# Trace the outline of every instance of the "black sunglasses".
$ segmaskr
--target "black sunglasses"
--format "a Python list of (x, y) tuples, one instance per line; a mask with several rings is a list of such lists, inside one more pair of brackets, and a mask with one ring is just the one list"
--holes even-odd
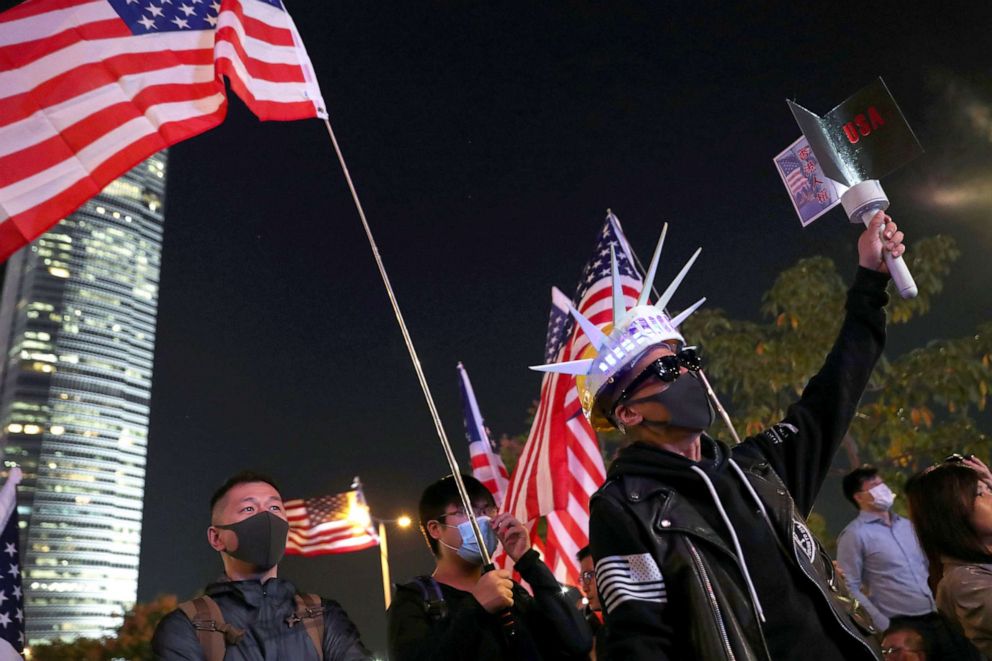
[(664, 383), (670, 383), (676, 380), (679, 376), (683, 367), (692, 372), (698, 372), (702, 365), (701, 357), (696, 348), (690, 346), (682, 349), (672, 355), (663, 356), (652, 362), (621, 392), (617, 402), (623, 402), (642, 384), (654, 375)]

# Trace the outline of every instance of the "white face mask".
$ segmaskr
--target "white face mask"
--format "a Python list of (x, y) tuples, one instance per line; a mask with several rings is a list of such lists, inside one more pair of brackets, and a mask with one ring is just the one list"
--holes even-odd
[(880, 510), (887, 511), (892, 507), (896, 494), (889, 489), (885, 484), (880, 484), (867, 491), (873, 498), (873, 505)]

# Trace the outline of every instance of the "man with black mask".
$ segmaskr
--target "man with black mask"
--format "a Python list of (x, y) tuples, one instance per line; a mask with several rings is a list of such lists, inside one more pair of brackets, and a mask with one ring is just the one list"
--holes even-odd
[(531, 545), (527, 529), (508, 513), (498, 513), (493, 496), (481, 482), (464, 474), (463, 481), (489, 553), (493, 554), (500, 543), (524, 580), (529, 583), (533, 596), (513, 581), (507, 570), (483, 571), (483, 558), (452, 475), (429, 485), (421, 497), (419, 508), (420, 528), (437, 562), (431, 576), (421, 576), (399, 588), (387, 615), (390, 661), (495, 661), (586, 660), (592, 643), (587, 625)]
[(572, 309), (596, 353), (592, 358), (538, 368), (575, 374), (581, 404), (596, 429), (620, 428), (630, 442), (610, 466), (606, 482), (591, 500), (590, 541), (607, 629), (606, 654), (617, 659), (791, 660), (808, 659), (839, 661), (881, 659), (873, 628), (857, 607), (805, 522), (859, 402), (884, 343), (887, 273), (883, 253), (903, 254), (902, 234), (888, 216), (879, 212), (858, 241), (859, 267), (846, 301), (846, 313), (838, 337), (818, 374), (813, 377), (781, 422), (731, 448), (705, 434), (715, 418), (699, 371), (699, 355), (686, 342), (677, 328), (703, 301), (670, 318), (665, 308), (692, 261), (653, 306), (646, 303), (662, 246), (657, 249), (637, 304), (628, 311), (614, 276), (614, 327), (608, 336)]
[(211, 524), (207, 530), (208, 543), (220, 554), (225, 575), (205, 589), (205, 595), (185, 603), (164, 618), (157, 627), (152, 642), (155, 658), (164, 661), (203, 659), (207, 661), (358, 661), (372, 658), (347, 615), (337, 603), (308, 594), (299, 593), (289, 581), (277, 577), (278, 565), (284, 554), (289, 528), (279, 489), (268, 476), (245, 471), (232, 476), (215, 493), (211, 500)]

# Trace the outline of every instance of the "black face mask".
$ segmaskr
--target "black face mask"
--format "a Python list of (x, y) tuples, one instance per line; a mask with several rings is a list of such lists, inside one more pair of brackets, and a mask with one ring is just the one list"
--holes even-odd
[(714, 413), (704, 387), (696, 374), (689, 372), (681, 375), (667, 388), (659, 393), (626, 402), (627, 405), (648, 402), (655, 402), (664, 406), (669, 413), (669, 419), (663, 422), (644, 419), (642, 423), (648, 426), (670, 426), (696, 430), (705, 430), (713, 423)]
[(225, 551), (231, 556), (262, 570), (267, 570), (275, 566), (283, 558), (289, 527), (289, 523), (270, 512), (264, 511), (238, 522), (226, 525), (217, 525), (213, 527), (233, 531), (237, 538), (237, 549)]

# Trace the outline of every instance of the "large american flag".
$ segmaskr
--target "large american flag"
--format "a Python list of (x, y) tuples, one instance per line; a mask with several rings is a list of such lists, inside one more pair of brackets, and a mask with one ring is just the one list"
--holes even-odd
[(357, 489), (348, 492), (312, 498), (287, 500), (284, 504), (290, 526), (289, 536), (286, 549), (286, 554), (308, 556), (351, 552), (369, 548), (379, 543), (368, 508), (361, 490)]
[(261, 120), (289, 120), (327, 116), (316, 78), (293, 21), (279, 0), (28, 0), (0, 15), (0, 261), (44, 232), (125, 171), (157, 151), (221, 124), (228, 108), (224, 80)]
[(497, 506), (503, 505), (509, 476), (504, 464), (496, 449), (488, 429), (485, 425), (466, 370), (460, 361), (457, 366), (463, 407), (463, 415), (470, 455), (473, 476), (481, 482), (493, 495)]
[[(597, 438), (581, 409), (573, 375), (548, 372), (542, 381), (540, 402), (525, 447), (511, 478), (503, 508), (522, 521), (532, 522), (541, 516), (547, 517), (545, 560), (560, 582), (578, 585), (579, 566), (574, 554), (588, 543), (589, 499), (605, 479), (605, 469)], [(627, 308), (634, 306), (641, 287), (641, 280), (632, 263), (632, 254), (617, 218), (611, 212), (597, 238), (594, 254), (584, 268), (573, 301), (578, 301), (577, 309), (601, 329), (613, 322), (610, 247), (615, 247)], [(567, 313), (567, 297), (554, 290), (546, 351), (547, 362), (579, 359), (590, 342)]]

